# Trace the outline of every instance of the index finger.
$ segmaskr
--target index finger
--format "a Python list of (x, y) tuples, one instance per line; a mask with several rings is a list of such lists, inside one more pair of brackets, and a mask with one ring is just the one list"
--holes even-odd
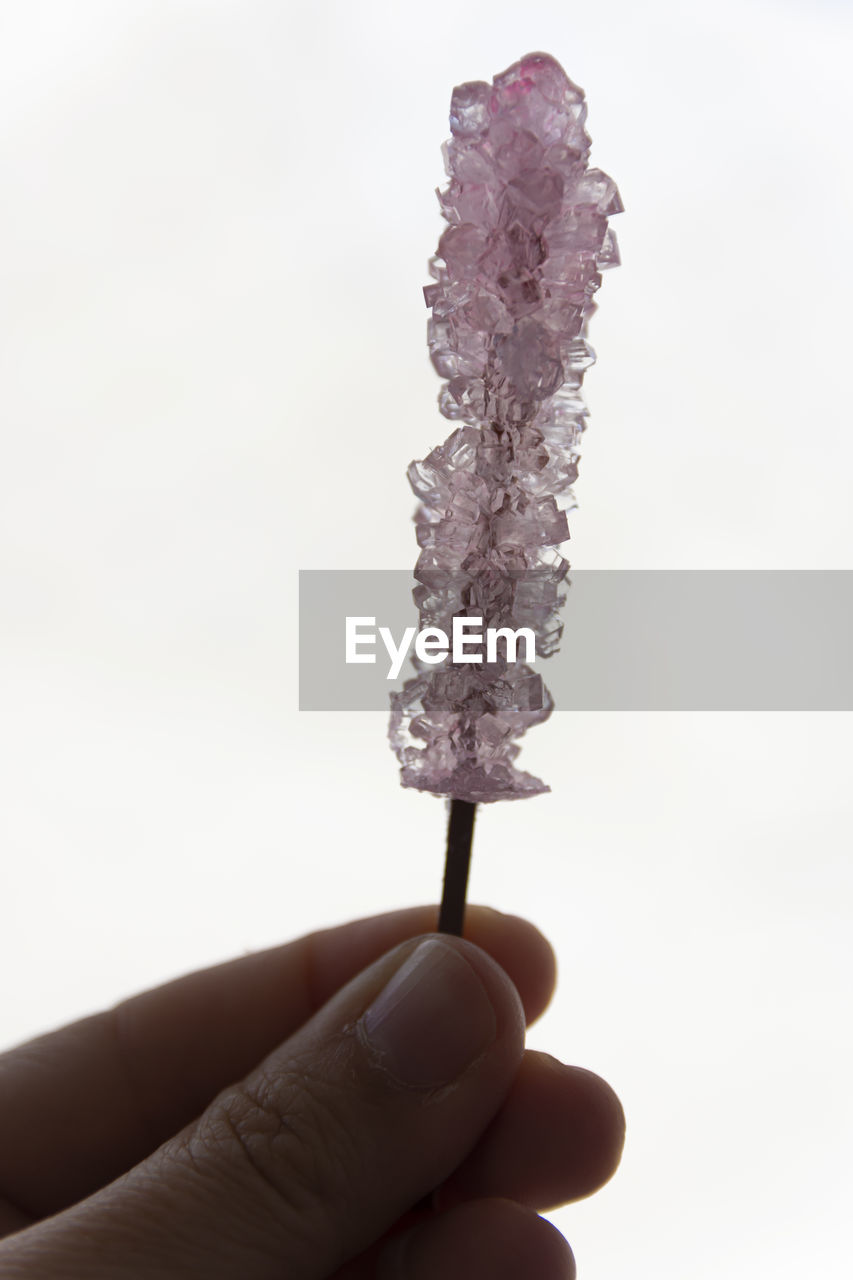
[[(399, 943), (435, 929), (437, 907), (423, 906), (363, 919), (188, 975), (14, 1049), (0, 1058), (0, 1130), (5, 1135), (0, 1155), (0, 1193), (33, 1219), (54, 1213), (112, 1181), (197, 1116), (224, 1086), (243, 1076), (292, 1033), (353, 976)], [(506, 970), (521, 996), (528, 1024), (541, 1014), (552, 995), (556, 974), (554, 953), (544, 937), (530, 922), (477, 905), (466, 909), (465, 936), (486, 951)]]

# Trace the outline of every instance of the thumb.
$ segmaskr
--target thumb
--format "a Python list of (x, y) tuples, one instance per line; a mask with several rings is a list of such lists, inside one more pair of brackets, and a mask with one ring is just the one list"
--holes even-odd
[(506, 973), (480, 948), (456, 937), (430, 935), (404, 943), (360, 973), (242, 1082), (223, 1091), (198, 1120), (109, 1187), (49, 1221), (19, 1241), (39, 1251), (40, 1275), (50, 1276), (50, 1261), (84, 1265), (86, 1277), (186, 1277), (310, 1280), (327, 1276), (378, 1239), (402, 1214), (453, 1172), (477, 1141), (506, 1096), (522, 1058), (525, 1020), (520, 998)]

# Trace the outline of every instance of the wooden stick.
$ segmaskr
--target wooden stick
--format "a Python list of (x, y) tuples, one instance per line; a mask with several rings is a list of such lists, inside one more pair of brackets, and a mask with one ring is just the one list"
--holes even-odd
[(465, 901), (466, 897), (476, 805), (464, 800), (452, 799), (450, 803), (446, 857), (442, 899), (437, 931), (462, 936), (464, 924)]

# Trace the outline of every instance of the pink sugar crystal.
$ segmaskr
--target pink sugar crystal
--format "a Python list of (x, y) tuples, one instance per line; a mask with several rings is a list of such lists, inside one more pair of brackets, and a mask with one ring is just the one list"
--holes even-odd
[[(532, 628), (538, 657), (555, 653), (560, 639), (561, 585), (570, 566), (556, 549), (569, 535), (567, 521), (587, 411), (580, 393), (583, 376), (596, 357), (585, 339), (603, 269), (619, 264), (616, 240), (606, 221), (623, 207), (613, 179), (588, 164), (585, 96), (551, 56), (532, 53), (487, 84), (477, 81), (454, 88), (450, 111), (451, 138), (443, 147), (449, 186), (437, 195), (447, 226), (430, 266), (428, 342), (433, 365), (445, 381), (438, 398), (442, 414), (460, 424), (443, 444), (409, 468), (409, 481), (420, 502), (415, 517), (420, 552), (415, 571), (421, 627), (439, 627), (449, 634), (453, 616), (482, 617), (484, 627)], [(497, 661), (434, 666), (415, 659), (417, 673), (392, 699), (390, 739), (400, 761), (403, 785), (470, 802), (520, 798), (550, 790), (542, 781), (516, 768), (517, 737), (549, 716), (554, 705), (537, 672), (499, 651)]]

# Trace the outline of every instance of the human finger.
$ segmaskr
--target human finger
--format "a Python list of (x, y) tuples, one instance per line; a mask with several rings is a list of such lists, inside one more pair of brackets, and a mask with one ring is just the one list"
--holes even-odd
[[(109, 1010), (27, 1043), (0, 1057), (0, 1193), (32, 1220), (59, 1211), (110, 1182), (195, 1118), (221, 1089), (246, 1074), (356, 974), (400, 942), (434, 929), (437, 907), (423, 906), (359, 920), (192, 974), (136, 996)], [(530, 922), (477, 905), (466, 910), (465, 936), (496, 960), (518, 990), (529, 1024), (548, 1004), (555, 980), (555, 958), (549, 943)]]
[(427, 1218), (411, 1229), (392, 1238), (379, 1257), (374, 1280), (433, 1280), (438, 1275), (444, 1280), (516, 1280), (520, 1277), (534, 1277), (538, 1280), (575, 1280), (576, 1271), (571, 1248), (554, 1226), (527, 1208), (511, 1200), (486, 1199), (473, 1201)]
[(444, 1180), (471, 1150), (506, 1096), (523, 1054), (524, 1009), (511, 980), (487, 953), (465, 940), (431, 935), (399, 946), (355, 977), (241, 1082), (222, 1091), (197, 1121), (100, 1193), (0, 1243), (0, 1259), (23, 1276), (83, 1270), (90, 1280), (136, 1280), (141, 1275), (204, 1274), (208, 1280), (260, 1280), (284, 1274), (291, 1280), (319, 1280), (381, 1238), (411, 1205)]
[(504, 1103), (468, 1157), (433, 1195), (432, 1204), (438, 1210), (478, 1198), (505, 1197), (543, 1212), (591, 1195), (612, 1177), (620, 1161), (625, 1139), (625, 1116), (618, 1096), (602, 1078), (585, 1068), (564, 1065), (551, 1055), (527, 1049)]

